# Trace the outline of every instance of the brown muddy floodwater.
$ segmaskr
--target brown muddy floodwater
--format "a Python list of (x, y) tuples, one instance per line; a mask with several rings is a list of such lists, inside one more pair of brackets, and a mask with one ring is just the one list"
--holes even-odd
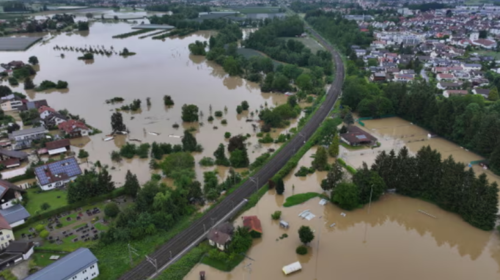
[[(381, 144), (381, 147), (373, 149), (365, 149), (352, 151), (342, 147), (340, 151), (342, 157), (350, 165), (356, 168), (360, 167), (364, 161), (370, 166), (375, 160), (378, 153), (384, 150), (388, 152), (393, 149), (397, 151), (405, 145), (411, 153), (416, 154), (422, 147), (427, 145), (441, 153), (443, 160), (451, 156), (457, 161), (467, 164), (473, 161), (484, 160), (484, 158), (458, 145), (443, 138), (427, 138), (430, 132), (403, 119), (396, 117), (362, 121), (365, 125), (364, 129), (375, 136)], [(489, 170), (485, 170), (478, 165), (472, 165), (473, 169), (477, 175), (484, 173), (491, 182), (497, 182), (500, 186), (500, 177)]]
[[(312, 199), (303, 204), (287, 208), (282, 207), (285, 198), (293, 194), (313, 191), (322, 192), (319, 184), (326, 174), (323, 172), (311, 174), (302, 178), (289, 175), (285, 181), (285, 192), (283, 196), (276, 195), (274, 189), (267, 192), (256, 206), (241, 215), (256, 215), (260, 218), (263, 229), (263, 238), (255, 240), (247, 256), (253, 260), (247, 259), (228, 274), (202, 264), (196, 265), (184, 279), (199, 280), (199, 271), (204, 270), (209, 280), (284, 279), (336, 279), (349, 280), (370, 279), (374, 280), (401, 279), (409, 280), (440, 279), (469, 280), (473, 279), (490, 280), (500, 279), (500, 242), (498, 232), (484, 232), (469, 225), (456, 215), (445, 211), (434, 205), (423, 201), (393, 194), (388, 194), (372, 204), (368, 212), (368, 206), (347, 213), (346, 218), (340, 215), (343, 210), (329, 203), (324, 206), (319, 205), (320, 198)], [(310, 226), (315, 232), (315, 238), (309, 245), (309, 254), (301, 257), (295, 253), (295, 248), (301, 244), (297, 232), (301, 225)], [(296, 261), (300, 261), (303, 267), (302, 271), (286, 276), (281, 272), (282, 267)], [(282, 219), (290, 223), (290, 228), (286, 230), (280, 228), (277, 222), (272, 220), (270, 216), (276, 210), (282, 211)], [(314, 148), (302, 158), (298, 166), (291, 174), (295, 173), (301, 165), (310, 166)], [(317, 216), (310, 221), (300, 218), (297, 214), (308, 209)], [(437, 217), (436, 219), (418, 212), (422, 210)], [(241, 225), (241, 218), (237, 217), (234, 223)], [(288, 238), (278, 239), (284, 233), (288, 233)]]
[[(53, 38), (46, 42), (38, 43), (25, 52), (0, 52), (0, 61), (22, 60), (27, 61), (30, 56), (36, 55), (40, 61), (39, 70), (34, 79), (35, 85), (45, 80), (66, 80), (69, 84), (69, 90), (44, 92), (25, 91), (22, 86), (12, 87), (14, 91), (26, 93), (31, 100), (46, 99), (51, 107), (57, 110), (68, 109), (70, 113), (83, 117), (87, 123), (100, 129), (104, 133), (92, 136), (88, 139), (83, 138), (73, 142), (76, 147), (83, 148), (90, 153), (89, 162), (98, 161), (116, 168), (111, 173), (118, 186), (124, 181), (125, 172), (129, 169), (137, 175), (142, 184), (150, 178), (149, 160), (136, 158), (118, 163), (111, 162), (109, 153), (125, 144), (128, 138), (150, 143), (154, 141), (180, 144), (182, 139), (169, 137), (169, 135), (182, 135), (185, 128), (195, 127), (197, 131), (193, 133), (204, 148), (204, 152), (195, 154), (196, 163), (204, 156), (212, 156), (219, 143), (228, 143), (224, 138), (224, 132), (229, 132), (233, 135), (250, 133), (252, 137), (248, 140), (248, 152), (251, 161), (271, 148), (277, 149), (279, 144), (259, 145), (251, 122), (246, 122), (247, 118), (251, 118), (249, 111), (237, 116), (236, 107), (245, 99), (254, 113), (254, 119), (258, 118), (256, 111), (267, 105), (271, 107), (286, 102), (287, 96), (280, 94), (262, 93), (258, 84), (252, 83), (238, 77), (229, 77), (220, 66), (208, 61), (202, 56), (192, 56), (188, 49), (188, 45), (197, 40), (206, 41), (214, 32), (208, 31), (201, 32), (185, 37), (168, 38), (164, 40), (141, 39), (137, 36), (121, 39), (112, 39), (113, 35), (130, 32), (132, 24), (122, 22), (118, 23), (93, 22), (88, 32), (63, 33), (56, 36), (49, 34), (45, 38)], [(122, 112), (126, 126), (131, 131), (129, 136), (118, 136), (113, 141), (103, 142), (105, 135), (111, 132), (110, 117), (115, 110), (124, 104), (130, 104), (136, 97), (142, 100), (142, 110), (130, 113)], [(82, 47), (99, 45), (119, 51), (125, 48), (138, 54), (125, 58), (114, 54), (109, 57), (97, 54), (92, 64), (76, 59), (83, 54), (70, 51), (56, 51), (52, 48), (57, 45), (61, 47), (65, 46)], [(196, 104), (203, 113), (203, 127), (196, 124), (183, 124), (181, 118), (181, 108), (183, 104)], [(215, 118), (212, 124), (207, 121), (210, 105), (213, 111), (228, 109), (222, 118)], [(121, 104), (108, 105), (104, 101), (114, 97), (122, 97), (126, 100)], [(175, 103), (170, 109), (163, 105), (163, 95), (170, 95)], [(203, 180), (202, 171), (213, 170), (213, 168), (201, 169), (197, 163), (196, 171), (198, 180)], [(295, 119), (288, 128), (275, 131), (271, 134), (275, 137), (281, 132), (297, 125)], [(151, 98), (151, 106), (146, 105), (146, 97)], [(182, 127), (178, 129), (171, 128), (176, 123)], [(227, 125), (220, 124), (222, 119), (227, 119)], [(148, 132), (155, 132), (161, 135), (155, 136)], [(64, 52), (65, 58), (61, 58), (60, 54)], [(2, 85), (9, 85), (5, 80)]]

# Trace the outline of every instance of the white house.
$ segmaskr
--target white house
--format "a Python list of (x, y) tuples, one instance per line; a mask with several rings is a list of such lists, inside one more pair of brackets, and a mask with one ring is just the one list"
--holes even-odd
[(226, 222), (221, 224), (220, 224), (213, 228), (208, 232), (207, 237), (208, 240), (210, 245), (218, 248), (219, 250), (224, 251), (227, 247), (228, 243), (231, 241), (231, 237), (233, 233), (234, 229), (234, 228), (231, 223)]
[(0, 209), (6, 209), (11, 207), (15, 205), (19, 202), (22, 201), (22, 195), (25, 191), (17, 186), (7, 181), (1, 180), (0, 181)]
[(476, 70), (481, 70), (481, 64), (468, 64), (464, 63), (461, 65), (463, 69), (467, 71)]
[(12, 148), (15, 150), (26, 149), (24, 148), (29, 148), (31, 145), (32, 140), (39, 139), (43, 138), (48, 131), (48, 130), (43, 127), (33, 127), (35, 128), (23, 129), (25, 130), (14, 131), (10, 134), (9, 135), (9, 139), (11, 140), (15, 140), (15, 143), (12, 144)]
[(23, 280), (90, 280), (96, 278), (99, 274), (97, 259), (88, 248), (80, 248), (75, 251), (67, 255), (55, 262), (31, 275)]
[(0, 99), (1, 105), (1, 109), (6, 112), (10, 111), (14, 111), (19, 109), (19, 108), (23, 106), (23, 104), (21, 100), (17, 100), (16, 96), (15, 96), (12, 94), (9, 95), (4, 97), (1, 97)]
[(73, 157), (55, 162), (49, 163), (45, 165), (36, 167), (35, 170), (36, 179), (42, 190), (46, 190), (45, 191), (64, 186), (67, 183), (76, 179), (82, 172), (79, 165), (77, 161), (74, 157)]
[(49, 115), (56, 112), (55, 109), (52, 108), (48, 106), (40, 106), (42, 107), (38, 108), (38, 111), (41, 119), (43, 120)]
[(59, 124), (58, 127), (61, 131), (63, 131), (66, 136), (73, 137), (88, 136), (92, 133), (92, 129), (86, 126), (83, 122), (71, 119), (66, 121)]
[(0, 269), (4, 269), (21, 261), (29, 259), (34, 252), (34, 246), (33, 242), (27, 241), (11, 241), (7, 246), (4, 251), (0, 253)]
[(10, 227), (14, 228), (15, 227), (25, 223), (26, 219), (30, 217), (30, 215), (24, 207), (20, 204), (16, 204), (11, 207), (4, 209), (0, 209), (0, 215), (4, 217), (7, 222), (9, 223)]
[(14, 240), (14, 235), (11, 227), (4, 217), (0, 215), (0, 250), (2, 250), (6, 248), (10, 243), (10, 242)]

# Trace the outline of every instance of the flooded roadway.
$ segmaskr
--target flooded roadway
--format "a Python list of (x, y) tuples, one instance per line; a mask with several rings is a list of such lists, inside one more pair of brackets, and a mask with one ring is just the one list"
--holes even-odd
[[(247, 256), (253, 260), (247, 259), (228, 274), (202, 264), (197, 264), (185, 278), (189, 280), (199, 280), (199, 271), (205, 271), (208, 279), (226, 280), (267, 279), (338, 279), (347, 280), (372, 279), (376, 280), (395, 279), (417, 280), (426, 279), (444, 279), (467, 280), (473, 279), (490, 280), (500, 279), (500, 240), (498, 232), (486, 232), (471, 226), (455, 214), (447, 212), (432, 204), (419, 200), (392, 194), (386, 195), (369, 207), (348, 212), (346, 218), (339, 215), (344, 211), (330, 203), (324, 206), (318, 205), (320, 198), (314, 198), (303, 204), (287, 208), (281, 207), (286, 197), (296, 193), (311, 192), (323, 192), (319, 184), (325, 176), (325, 171), (302, 177), (288, 176), (285, 181), (285, 192), (283, 196), (276, 195), (274, 190), (268, 191), (256, 206), (241, 215), (256, 215), (260, 218), (263, 229), (263, 238), (255, 240)], [(296, 255), (295, 250), (300, 243), (297, 231), (301, 225), (310, 226), (315, 232), (315, 238), (309, 245), (309, 253), (304, 256)], [(300, 272), (287, 276), (282, 275), (281, 267), (299, 260), (304, 268)], [(276, 210), (282, 211), (282, 218), (291, 224), (288, 230), (282, 229), (270, 216)], [(291, 174), (295, 173), (301, 165), (310, 166), (311, 158), (315, 151), (313, 147), (301, 160), (298, 166)], [(308, 209), (317, 216), (310, 221), (301, 219), (297, 214)], [(436, 219), (418, 212), (422, 210), (437, 217)], [(284, 233), (288, 233), (288, 238), (278, 239)], [(241, 218), (237, 217), (234, 223), (241, 224)]]
[[(149, 160), (136, 158), (118, 163), (111, 162), (110, 153), (125, 144), (127, 140), (125, 136), (116, 137), (113, 141), (106, 142), (102, 140), (111, 130), (110, 117), (114, 110), (125, 104), (130, 104), (136, 97), (142, 100), (142, 109), (136, 112), (122, 112), (125, 124), (130, 131), (129, 138), (151, 143), (154, 141), (181, 144), (181, 139), (168, 137), (171, 134), (182, 135), (184, 129), (192, 127), (197, 129), (194, 133), (198, 141), (204, 148), (204, 152), (195, 154), (196, 163), (204, 156), (212, 156), (219, 143), (227, 143), (223, 133), (253, 135), (248, 141), (248, 153), (251, 161), (271, 148), (277, 149), (279, 144), (259, 145), (251, 122), (246, 122), (247, 118), (259, 119), (257, 111), (266, 106), (273, 106), (286, 102), (287, 97), (281, 94), (262, 93), (258, 84), (247, 81), (238, 77), (229, 77), (221, 67), (201, 56), (194, 56), (189, 53), (188, 45), (197, 40), (207, 40), (215, 32), (203, 31), (186, 37), (157, 40), (135, 36), (123, 39), (112, 39), (111, 36), (132, 31), (130, 23), (111, 23), (93, 22), (89, 32), (64, 33), (56, 36), (47, 43), (38, 43), (26, 52), (0, 52), (0, 61), (22, 60), (26, 62), (31, 55), (37, 56), (40, 62), (40, 70), (34, 78), (34, 83), (38, 84), (44, 80), (66, 80), (69, 84), (69, 89), (63, 92), (58, 91), (44, 92), (25, 91), (21, 86), (13, 87), (14, 91), (25, 93), (31, 99), (47, 99), (49, 105), (57, 110), (68, 109), (70, 113), (83, 117), (87, 123), (100, 129), (104, 133), (73, 141), (75, 145), (83, 148), (90, 153), (89, 162), (98, 161), (116, 168), (110, 172), (119, 186), (124, 180), (125, 174), (128, 169), (137, 174), (140, 182), (145, 183), (150, 177)], [(121, 51), (124, 47), (138, 54), (125, 58), (114, 54), (109, 57), (97, 55), (91, 64), (77, 59), (82, 53), (67, 51), (56, 51), (52, 48), (57, 45), (79, 47), (102, 45), (108, 50), (112, 45), (115, 51)], [(196, 124), (183, 124), (181, 118), (181, 108), (183, 104), (196, 104), (203, 113), (203, 127)], [(248, 101), (254, 117), (248, 112), (238, 115), (235, 108), (244, 100)], [(222, 118), (216, 118), (211, 124), (207, 120), (211, 106), (213, 111), (228, 109)], [(163, 103), (163, 95), (170, 95), (175, 103), (174, 107), (166, 107)], [(126, 100), (121, 104), (106, 104), (105, 100), (121, 96)], [(202, 180), (203, 172), (214, 168), (201, 168), (196, 164), (197, 179)], [(151, 106), (146, 105), (146, 97), (151, 98)], [(271, 134), (275, 137), (283, 130), (276, 130)], [(176, 123), (182, 126), (178, 130), (171, 127)], [(222, 119), (227, 119), (227, 125), (220, 124)], [(159, 136), (150, 135), (149, 132), (158, 132)], [(294, 120), (288, 130), (298, 123)], [(4, 80), (3, 85), (9, 84)], [(63, 52), (65, 57), (61, 58)]]

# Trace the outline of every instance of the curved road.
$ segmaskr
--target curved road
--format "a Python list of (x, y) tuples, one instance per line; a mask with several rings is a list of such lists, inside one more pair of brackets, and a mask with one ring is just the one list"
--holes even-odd
[[(253, 176), (253, 180), (248, 180), (216, 206), (206, 213), (199, 219), (192, 223), (190, 227), (175, 236), (149, 256), (157, 261), (157, 267), (159, 268), (165, 265), (169, 261), (171, 256), (174, 257), (180, 253), (188, 246), (204, 234), (204, 226), (208, 229), (212, 226), (214, 220), (220, 220), (245, 198), (247, 198), (257, 190), (256, 185), (259, 189), (264, 185), (279, 171), (313, 134), (317, 129), (321, 123), (328, 115), (340, 95), (344, 77), (344, 66), (341, 58), (337, 52), (313, 30), (308, 27), (306, 27), (332, 54), (336, 68), (335, 80), (326, 95), (326, 99), (314, 115), (299, 133), (294, 136), (286, 146)], [(146, 279), (156, 272), (155, 266), (145, 260), (120, 277), (121, 280), (135, 280)]]

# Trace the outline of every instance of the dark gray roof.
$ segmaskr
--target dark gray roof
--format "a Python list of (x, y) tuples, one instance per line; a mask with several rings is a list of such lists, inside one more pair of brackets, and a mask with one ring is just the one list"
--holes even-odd
[(64, 280), (69, 279), (76, 274), (80, 272), (93, 264), (97, 263), (97, 259), (88, 248), (80, 248), (75, 251), (69, 254), (39, 271), (31, 275), (23, 280)]
[(28, 154), (24, 152), (20, 151), (16, 151), (3, 149), (0, 149), (0, 154), (6, 156), (10, 157), (11, 158), (26, 159), (28, 156)]
[(33, 246), (33, 242), (29, 241), (11, 241), (7, 248), (6, 247), (6, 252), (13, 253), (20, 253), (24, 254), (30, 250)]
[(38, 41), (42, 39), (42, 37), (3, 37), (1, 38), (0, 39), (0, 51), (20, 51), (25, 50), (33, 44)]
[(48, 131), (43, 127), (35, 127), (33, 128), (25, 129), (17, 131), (15, 131), (10, 134), (9, 133), (9, 138), (13, 139), (17, 136), (32, 134), (48, 133)]
[(4, 209), (0, 209), (0, 213), (6, 220), (9, 224), (12, 224), (19, 221), (23, 220), (29, 217), (30, 217), (30, 215), (27, 211), (21, 204), (18, 204), (11, 207)]

